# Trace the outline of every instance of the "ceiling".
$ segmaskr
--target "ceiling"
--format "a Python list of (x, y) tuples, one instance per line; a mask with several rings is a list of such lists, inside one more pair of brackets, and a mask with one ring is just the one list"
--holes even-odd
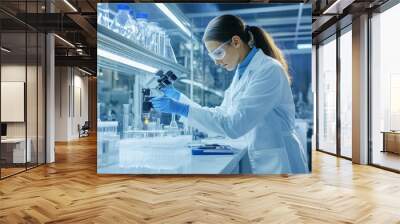
[(353, 18), (365, 13), (374, 12), (378, 8), (390, 0), (312, 0), (312, 31), (313, 43), (316, 44), (334, 34), (338, 30), (342, 29), (351, 24)]
[(205, 4), (176, 4), (185, 15), (194, 25), (194, 29), (193, 30), (198, 37), (201, 38), (206, 27), (210, 20), (217, 16), (224, 14), (232, 14), (240, 16), (247, 24), (261, 27), (271, 34), (277, 42), (285, 42), (287, 45), (306, 42), (307, 43), (311, 43), (311, 4), (305, 4), (294, 3), (290, 4), (280, 4), (276, 3), (272, 4), (259, 3), (247, 4), (226, 4), (209, 3)]

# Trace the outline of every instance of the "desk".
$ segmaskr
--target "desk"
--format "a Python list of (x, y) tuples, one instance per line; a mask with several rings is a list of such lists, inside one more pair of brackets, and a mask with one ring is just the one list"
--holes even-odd
[[(141, 138), (137, 139), (123, 139), (119, 141), (119, 151), (118, 149), (119, 158), (110, 165), (103, 166), (103, 164), (98, 164), (98, 173), (103, 174), (223, 174), (238, 173), (240, 162), (247, 152), (244, 146), (243, 142), (227, 139), (211, 139), (203, 140), (201, 144), (210, 143), (228, 144), (235, 148), (235, 155), (192, 155), (191, 150), (187, 146), (192, 142), (191, 135), (183, 135), (174, 137), (171, 136), (165, 137)], [(106, 156), (104, 153), (102, 156)]]
[[(30, 162), (31, 160), (31, 139), (27, 139), (28, 144), (25, 152), (25, 138), (7, 138), (5, 139), (1, 139), (2, 150), (1, 153), (2, 159), (5, 159), (6, 163), (21, 163)], [(24, 160), (27, 158), (27, 161)]]
[(398, 131), (388, 131), (384, 132), (380, 132), (383, 133), (383, 151), (381, 152), (390, 152), (398, 154), (400, 154), (400, 132)]

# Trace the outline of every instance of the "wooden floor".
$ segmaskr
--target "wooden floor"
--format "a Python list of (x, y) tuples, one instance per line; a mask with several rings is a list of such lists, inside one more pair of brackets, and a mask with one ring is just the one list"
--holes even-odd
[(2, 178), (5, 177), (21, 172), (26, 170), (25, 167), (23, 168), (1, 168), (1, 176)]
[(379, 165), (393, 169), (398, 170), (400, 170), (400, 155), (398, 154), (393, 153), (389, 152), (383, 152), (376, 150), (373, 155), (373, 163)]
[(319, 152), (313, 154), (313, 173), (309, 175), (281, 176), (156, 176), (96, 175), (96, 145), (95, 138), (85, 138), (84, 140), (63, 144), (57, 144), (56, 163), (40, 167), (0, 181), (0, 223), (164, 223), (317, 223), (400, 223), (400, 175), (368, 166), (352, 165), (350, 161), (336, 158)]
[(11, 167), (1, 168), (1, 178), (3, 178), (25, 171), (27, 169), (32, 169), (36, 167), (38, 165), (36, 164), (29, 164), (28, 162), (26, 169), (24, 164), (20, 165), (17, 166), (19, 167)]

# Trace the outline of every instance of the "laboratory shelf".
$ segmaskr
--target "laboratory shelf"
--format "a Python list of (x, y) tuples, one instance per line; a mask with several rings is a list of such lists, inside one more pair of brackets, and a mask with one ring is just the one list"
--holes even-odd
[[(103, 26), (98, 25), (97, 40), (98, 38), (98, 49), (106, 51), (111, 53), (134, 61), (143, 64), (153, 67), (160, 70), (170, 70), (174, 72), (178, 77), (185, 77), (189, 76), (190, 72), (187, 68), (164, 57), (158, 55), (135, 42), (114, 32)], [(117, 71), (129, 73), (133, 70), (141, 70), (140, 68), (136, 68), (120, 61), (111, 60), (111, 59), (98, 56), (98, 63), (100, 67), (104, 67), (112, 69)]]

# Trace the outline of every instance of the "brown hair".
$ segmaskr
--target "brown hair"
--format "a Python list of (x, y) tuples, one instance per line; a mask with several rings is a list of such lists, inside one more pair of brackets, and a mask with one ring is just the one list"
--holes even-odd
[(249, 32), (253, 33), (254, 41), (254, 47), (261, 49), (267, 55), (277, 60), (282, 66), (285, 72), (287, 78), (290, 82), (290, 78), (288, 70), (288, 65), (284, 56), (282, 52), (275, 43), (273, 39), (268, 32), (259, 27), (255, 26), (249, 26), (244, 23), (242, 19), (236, 16), (232, 15), (224, 15), (214, 18), (207, 26), (205, 32), (203, 36), (203, 42), (208, 41), (217, 41), (222, 43), (227, 41), (236, 35), (240, 37), (243, 42), (248, 43), (251, 38)]

